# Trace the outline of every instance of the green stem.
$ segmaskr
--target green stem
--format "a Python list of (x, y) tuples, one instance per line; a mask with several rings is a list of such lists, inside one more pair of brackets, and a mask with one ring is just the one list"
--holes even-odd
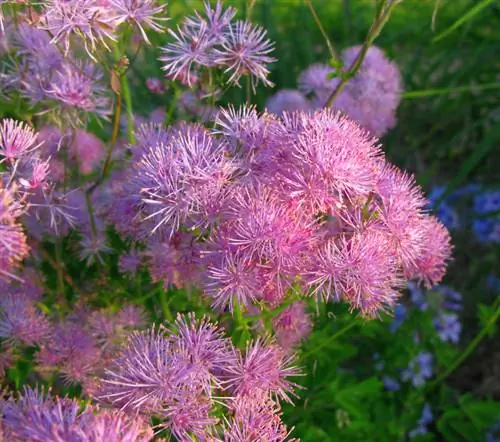
[(274, 318), (276, 316), (287, 308), (292, 304), (301, 298), (297, 295), (290, 295), (286, 301), (274, 309), (265, 311), (259, 314), (245, 317), (242, 316), (240, 319), (246, 323), (253, 321), (265, 320)]
[(448, 368), (441, 374), (440, 374), (436, 380), (429, 384), (426, 390), (431, 390), (438, 386), (442, 382), (452, 373), (473, 353), (476, 348), (489, 332), (490, 330), (498, 320), (500, 316), (500, 298), (497, 297), (493, 306), (496, 310), (490, 319), (476, 336), (469, 344), (466, 348)]
[(308, 351), (301, 355), (301, 361), (306, 359), (320, 350), (325, 347), (329, 345), (338, 338), (347, 332), (354, 327), (358, 325), (358, 320), (351, 320), (349, 323), (340, 329), (330, 337), (331, 338), (326, 339), (314, 348)]
[(430, 97), (450, 94), (453, 93), (472, 92), (476, 92), (488, 90), (500, 89), (500, 81), (495, 83), (491, 83), (479, 85), (463, 86), (452, 88), (432, 89), (416, 91), (410, 91), (402, 93), (402, 99), (410, 99)]
[(331, 107), (334, 101), (345, 87), (349, 80), (355, 76), (361, 67), (363, 61), (371, 45), (380, 33), (390, 17), (394, 8), (399, 2), (398, 0), (391, 1), (387, 6), (388, 0), (381, 0), (373, 23), (367, 35), (364, 43), (356, 58), (346, 72), (344, 72), (338, 85), (332, 92), (327, 101), (324, 107)]
[(330, 55), (334, 60), (338, 60), (339, 57), (329, 37), (324, 28), (316, 11), (313, 6), (311, 0), (305, 0), (306, 3), (315, 21), (317, 26), (326, 42)]
[(161, 287), (159, 294), (160, 304), (162, 309), (164, 320), (165, 318), (168, 322), (172, 322), (175, 320), (174, 319), (169, 307), (169, 303), (166, 297), (166, 291), (162, 288)]
[(127, 78), (126, 73), (121, 76), (121, 87), (125, 104), (125, 109), (127, 116), (127, 134), (128, 140), (130, 144), (134, 144), (136, 140), (135, 138), (134, 123), (133, 107), (132, 102), (132, 98), (129, 83)]
[(56, 265), (57, 275), (57, 294), (59, 301), (63, 301), (65, 299), (64, 294), (64, 277), (62, 267), (62, 244), (60, 239), (58, 239), (55, 246), (56, 259), (57, 267)]

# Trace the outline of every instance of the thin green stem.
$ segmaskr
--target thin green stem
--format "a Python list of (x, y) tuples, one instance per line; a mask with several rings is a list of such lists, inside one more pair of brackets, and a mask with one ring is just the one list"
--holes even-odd
[(169, 302), (166, 297), (166, 291), (162, 288), (161, 287), (159, 294), (160, 305), (161, 305), (163, 316), (168, 322), (172, 322), (175, 320), (174, 319), (169, 307)]
[(358, 320), (351, 320), (349, 323), (340, 329), (329, 338), (324, 340), (317, 346), (301, 355), (301, 360), (305, 360), (309, 357), (317, 352), (323, 348), (329, 345), (334, 341), (354, 327), (358, 325)]
[(255, 315), (243, 317), (240, 319), (246, 323), (254, 321), (265, 320), (273, 318), (283, 311), (292, 304), (300, 299), (297, 295), (290, 295), (286, 301), (274, 309), (265, 311), (262, 313)]
[(63, 301), (65, 299), (64, 290), (64, 276), (62, 266), (62, 244), (61, 239), (57, 239), (55, 246), (56, 261), (57, 279), (57, 294), (59, 301)]
[(395, 7), (400, 2), (397, 0), (392, 1), (388, 0), (381, 0), (373, 23), (367, 35), (364, 43), (356, 58), (346, 72), (344, 72), (338, 85), (332, 92), (327, 101), (324, 107), (331, 107), (335, 100), (345, 87), (349, 80), (355, 76), (361, 67), (363, 61), (371, 45), (380, 33), (390, 17)]
[(437, 96), (446, 95), (454, 93), (459, 93), (470, 92), (472, 93), (489, 90), (500, 89), (500, 81), (495, 83), (490, 83), (479, 85), (462, 86), (451, 88), (433, 89), (410, 91), (402, 93), (402, 99), (410, 99), (423, 98)]
[(325, 30), (315, 9), (311, 1), (312, 0), (304, 0), (309, 9), (313, 17), (315, 22), (323, 37), (327, 45), (330, 56), (334, 59), (338, 61), (339, 57), (328, 35)]
[(450, 364), (446, 370), (438, 376), (436, 380), (429, 384), (426, 391), (432, 390), (442, 382), (462, 364), (474, 351), (480, 343), (490, 331), (490, 330), (498, 320), (500, 316), (500, 298), (497, 297), (493, 306), (495, 312), (490, 319), (484, 326), (482, 329), (457, 358), (454, 362)]

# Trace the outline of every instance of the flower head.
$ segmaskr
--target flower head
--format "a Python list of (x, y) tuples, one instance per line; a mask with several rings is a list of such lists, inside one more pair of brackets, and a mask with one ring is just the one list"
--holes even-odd
[(245, 21), (238, 21), (229, 28), (227, 37), (221, 44), (221, 48), (214, 51), (214, 62), (218, 65), (227, 66), (225, 72), (229, 74), (229, 82), (238, 85), (240, 78), (244, 75), (250, 75), (254, 91), (257, 85), (260, 80), (265, 86), (272, 86), (273, 83), (267, 79), (270, 72), (266, 65), (275, 61), (275, 59), (269, 55), (274, 50), (273, 43), (267, 39), (266, 31), (262, 28)]
[(297, 110), (304, 111), (311, 109), (311, 105), (303, 94), (297, 90), (289, 89), (282, 89), (269, 98), (266, 104), (266, 107), (268, 111), (280, 116), (285, 112), (292, 112)]

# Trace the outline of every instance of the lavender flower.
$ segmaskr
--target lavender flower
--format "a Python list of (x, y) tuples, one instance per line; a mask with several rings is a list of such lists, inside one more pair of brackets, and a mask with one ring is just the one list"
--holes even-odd
[(389, 376), (383, 376), (382, 380), (385, 388), (388, 391), (392, 392), (399, 391), (401, 387), (400, 383), (394, 378)]
[(267, 38), (266, 31), (262, 28), (251, 24), (245, 21), (238, 21), (229, 28), (227, 39), (221, 43), (221, 49), (215, 49), (214, 54), (214, 62), (219, 65), (227, 66), (224, 72), (229, 74), (229, 83), (239, 85), (239, 79), (244, 75), (249, 74), (251, 77), (253, 91), (260, 80), (265, 86), (271, 86), (274, 84), (266, 78), (270, 72), (266, 65), (275, 61), (275, 59), (269, 55), (274, 49), (273, 44)]
[(25, 123), (20, 122), (10, 119), (3, 119), (0, 124), (0, 163), (6, 161), (11, 164), (20, 159), (25, 158), (33, 153), (41, 145), (37, 140), (37, 133)]
[(268, 111), (280, 116), (285, 112), (292, 112), (296, 110), (301, 110), (306, 111), (311, 109), (311, 105), (303, 94), (297, 90), (287, 89), (282, 89), (269, 98), (266, 104), (266, 108)]
[(243, 396), (254, 395), (259, 396), (259, 393), (274, 396), (291, 403), (291, 397), (298, 385), (287, 379), (288, 377), (301, 375), (299, 369), (294, 366), (294, 356), (285, 354), (282, 349), (272, 344), (268, 344), (261, 340), (258, 340), (253, 343), (248, 344), (246, 350), (245, 355), (239, 355), (238, 359), (234, 365), (227, 368), (228, 374), (229, 385), (236, 395)]
[(166, 5), (158, 5), (156, 0), (109, 0), (109, 4), (113, 7), (117, 24), (127, 21), (129, 21), (137, 25), (145, 42), (151, 44), (144, 29), (143, 24), (157, 32), (163, 32), (162, 21), (168, 20), (168, 18), (160, 16), (165, 13)]
[[(383, 135), (396, 124), (396, 110), (401, 99), (402, 87), (401, 75), (397, 65), (388, 60), (381, 49), (371, 46), (368, 50), (360, 69), (354, 78), (349, 81), (343, 91), (335, 101), (334, 105), (377, 136)], [(361, 46), (354, 46), (344, 50), (341, 56), (345, 66), (351, 66), (359, 53)]]
[(307, 313), (305, 303), (301, 302), (295, 302), (282, 312), (277, 315), (273, 320), (273, 327), (276, 337), (277, 342), (283, 349), (290, 349), (298, 344), (310, 333), (312, 326), (310, 315)]
[(425, 352), (420, 352), (415, 358), (410, 361), (408, 368), (403, 371), (401, 378), (404, 381), (409, 381), (416, 387), (421, 387), (425, 383), (427, 379), (431, 378), (433, 374), (432, 364), (433, 362), (433, 357), (431, 353)]
[(34, 305), (30, 299), (20, 294), (7, 294), (0, 298), (0, 336), (8, 341), (31, 345), (39, 343), (49, 337), (50, 327), (48, 320)]
[(79, 36), (83, 41), (86, 50), (90, 57), (94, 58), (92, 52), (95, 52), (99, 43), (109, 49), (107, 42), (109, 40), (115, 41), (114, 31), (119, 23), (118, 18), (111, 8), (105, 4), (99, 4), (92, 0), (48, 0), (45, 5), (42, 17), (43, 26), (53, 37), (52, 41), (55, 43), (62, 43), (66, 55), (68, 54), (72, 36)]
[(110, 100), (106, 95), (106, 89), (99, 83), (102, 77), (102, 74), (95, 65), (91, 63), (78, 65), (70, 64), (65, 64), (53, 79), (47, 93), (49, 98), (60, 101), (65, 107), (87, 113), (94, 113), (104, 118), (108, 117), (111, 111)]

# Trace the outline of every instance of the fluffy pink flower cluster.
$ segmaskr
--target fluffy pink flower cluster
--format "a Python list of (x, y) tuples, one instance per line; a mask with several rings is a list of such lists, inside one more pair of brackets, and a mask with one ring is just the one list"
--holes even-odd
[[(402, 87), (401, 75), (396, 64), (388, 60), (381, 49), (374, 47), (370, 47), (357, 74), (349, 81), (334, 102), (333, 107), (341, 111), (378, 137), (383, 135), (396, 124), (396, 111), (401, 99)], [(269, 99), (266, 106), (269, 111), (279, 115), (286, 111), (318, 109), (324, 107), (329, 97), (341, 81), (338, 77), (330, 78), (333, 73), (333, 68), (322, 64), (313, 64), (299, 75), (298, 82), (298, 90), (284, 89), (278, 92)], [(343, 50), (341, 57), (345, 70), (350, 67), (358, 55), (361, 47), (355, 46)]]
[(89, 395), (95, 391), (99, 378), (118, 352), (119, 348), (131, 331), (142, 327), (146, 322), (145, 314), (140, 308), (130, 305), (114, 311), (107, 309), (92, 309), (88, 304), (77, 307), (62, 319), (42, 312), (37, 304), (42, 301), (41, 275), (26, 268), (21, 275), (22, 281), (1, 284), (2, 295), (0, 299), (0, 339), (4, 342), (0, 344), (1, 355), (0, 360), (0, 377), (4, 376), (6, 370), (22, 357), (22, 350), (27, 347), (35, 347), (36, 372), (43, 377), (56, 373), (60, 375), (65, 382), (82, 384), (85, 393)]
[(36, 442), (56, 441), (73, 442), (100, 442), (104, 441), (127, 442), (146, 442), (152, 440), (154, 433), (150, 425), (141, 416), (133, 416), (118, 410), (102, 409), (96, 406), (82, 405), (78, 400), (53, 396), (50, 392), (44, 393), (31, 388), (27, 388), (17, 397), (12, 396), (4, 400), (0, 400), (0, 439), (13, 442), (31, 441)]
[[(101, 391), (98, 395), (101, 399), (129, 412), (156, 416), (160, 419), (159, 429), (168, 429), (179, 441), (197, 440), (224, 441), (263, 440), (284, 441), (289, 434), (280, 418), (279, 400), (289, 401), (296, 385), (287, 378), (299, 375), (298, 369), (293, 366), (294, 359), (273, 343), (259, 340), (249, 343), (244, 354), (236, 349), (218, 326), (204, 319), (196, 320), (193, 315), (179, 316), (172, 326), (133, 334), (125, 347), (103, 380)], [(218, 418), (214, 409), (223, 406), (224, 421)]]
[(240, 77), (250, 75), (254, 90), (259, 81), (266, 85), (273, 85), (267, 78), (269, 71), (266, 65), (276, 60), (269, 55), (273, 50), (273, 44), (268, 40), (266, 32), (262, 27), (254, 25), (246, 21), (232, 21), (236, 13), (234, 8), (223, 9), (221, 1), (217, 1), (215, 8), (210, 7), (210, 3), (205, 1), (205, 16), (198, 14), (186, 18), (182, 26), (175, 32), (169, 29), (169, 33), (174, 41), (166, 45), (163, 49), (164, 55), (159, 59), (165, 63), (163, 68), (169, 78), (181, 81), (190, 86), (198, 80), (203, 70), (215, 68), (220, 69), (228, 76), (227, 84), (240, 85)]
[(259, 115), (251, 108), (221, 110), (215, 130), (208, 130), (198, 125), (181, 124), (165, 130), (158, 126), (146, 126), (140, 131), (137, 144), (131, 147), (135, 161), (128, 173), (114, 183), (115, 207), (111, 217), (120, 232), (147, 246), (143, 254), (156, 279), (163, 279), (166, 284), (197, 284), (211, 300), (214, 308), (222, 310), (265, 308), (277, 306), (295, 292), (320, 296), (325, 299), (343, 300), (366, 316), (375, 316), (395, 303), (405, 280), (417, 279), (429, 285), (439, 282), (443, 275), (451, 251), (449, 234), (436, 218), (425, 212), (426, 200), (413, 178), (386, 161), (376, 139), (351, 120), (332, 110), (285, 114), (281, 120), (270, 114)]

